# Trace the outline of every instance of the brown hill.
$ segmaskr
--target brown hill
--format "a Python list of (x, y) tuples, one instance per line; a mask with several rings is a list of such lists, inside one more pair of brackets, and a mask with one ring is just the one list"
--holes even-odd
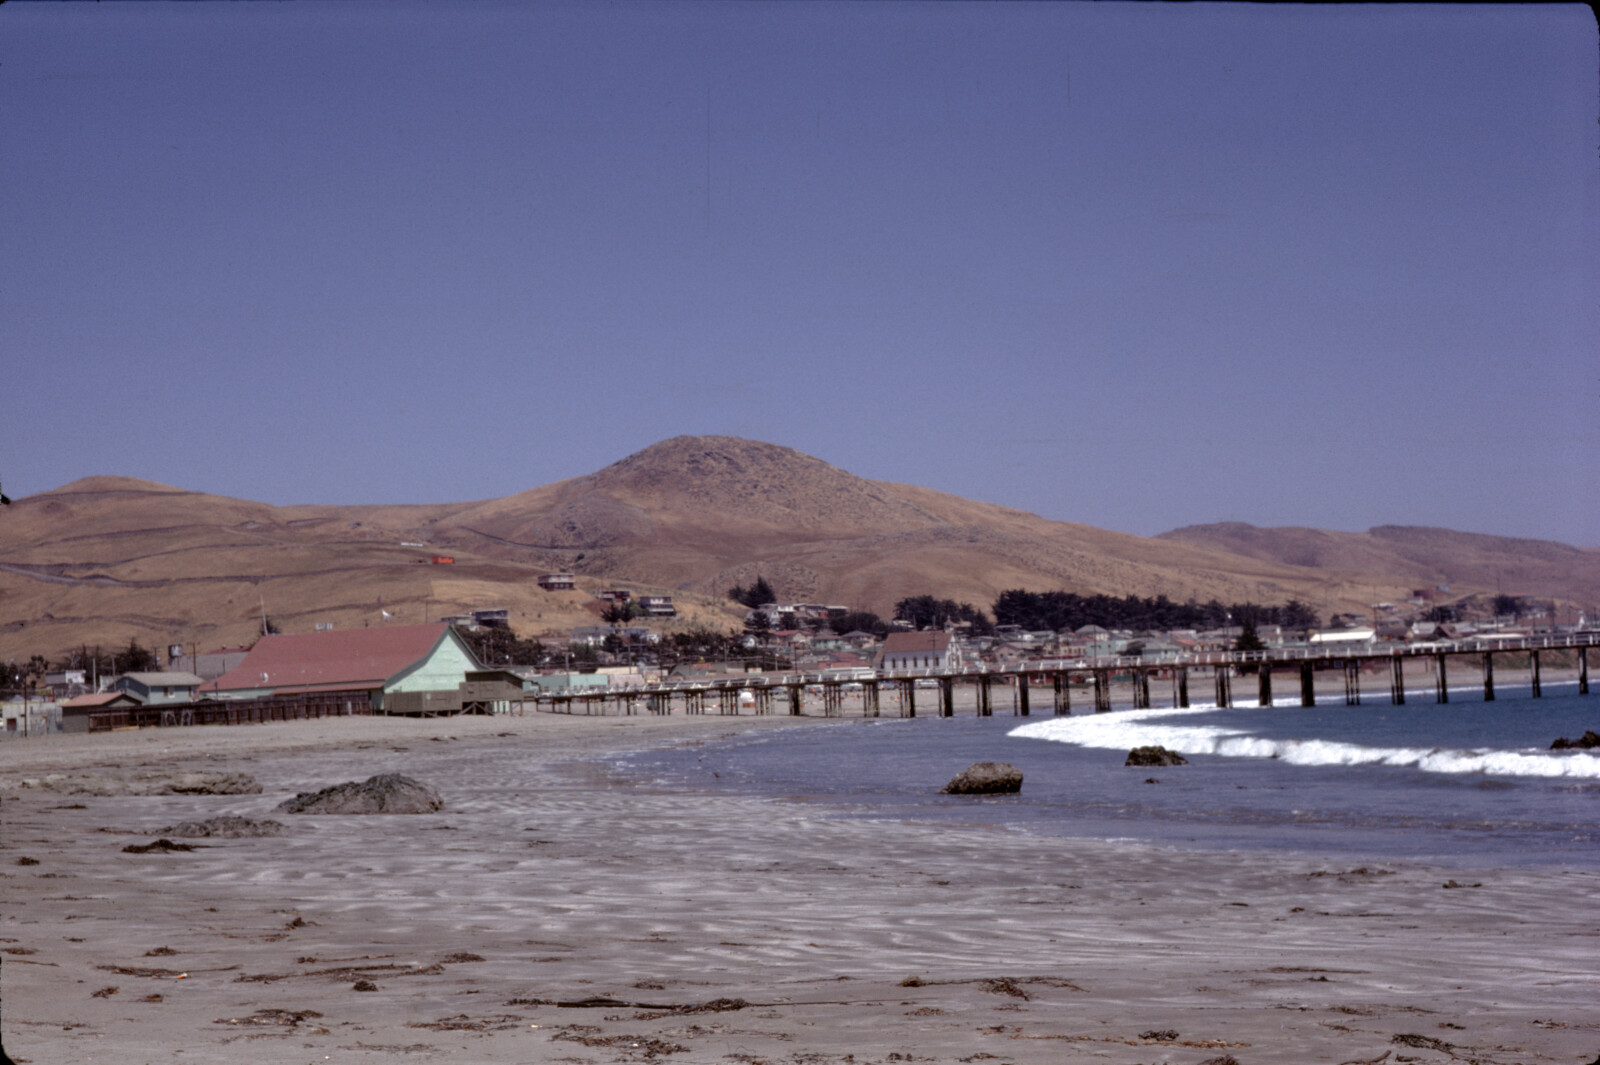
[[(520, 633), (555, 633), (596, 620), (592, 590), (612, 583), (675, 595), (686, 624), (734, 625), (738, 614), (721, 596), (728, 587), (764, 575), (784, 597), (890, 612), (896, 599), (925, 592), (987, 606), (1006, 588), (1281, 602), (1295, 596), (1326, 612), (1399, 596), (1440, 569), (1464, 592), (1475, 578), (1431, 564), (1449, 555), (1455, 534), (1435, 529), (1433, 555), (1413, 536), (1410, 553), (1361, 553), (1334, 535), (1302, 530), (1322, 551), (1291, 556), (1241, 536), (1212, 541), (1185, 529), (1152, 540), (1065, 522), (912, 486), (869, 481), (786, 447), (729, 437), (677, 437), (593, 473), (492, 501), (412, 506), (271, 506), (119, 477), (94, 477), (21, 500), (0, 513), (0, 659), (58, 655), (81, 644), (214, 647), (250, 642), (266, 613), (286, 632), (384, 623), (380, 608), (410, 623), (476, 608), (505, 607)], [(1577, 562), (1592, 595), (1594, 552), (1548, 544), (1550, 569)], [(578, 573), (581, 593), (544, 592), (534, 580), (552, 569)], [(1470, 537), (1480, 576), (1496, 565), (1494, 546)], [(1512, 547), (1515, 559), (1534, 558), (1531, 548)], [(431, 565), (434, 554), (454, 557), (453, 565)], [(1496, 579), (1479, 579), (1480, 590), (1495, 591)]]
[(1555, 542), (1467, 533), (1438, 528), (1388, 525), (1375, 527), (1363, 533), (1337, 532), (1295, 527), (1260, 528), (1242, 523), (1220, 523), (1185, 527), (1160, 534), (1159, 539), (1208, 547), (1255, 559), (1348, 573), (1381, 575), (1408, 581), (1420, 587), (1450, 586), (1453, 594), (1464, 588), (1571, 601), (1591, 606), (1600, 601), (1600, 548), (1581, 548)]

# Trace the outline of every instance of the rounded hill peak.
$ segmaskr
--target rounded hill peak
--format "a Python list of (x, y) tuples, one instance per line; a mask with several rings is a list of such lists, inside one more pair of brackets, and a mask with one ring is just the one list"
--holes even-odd
[(782, 476), (854, 476), (823, 461), (788, 447), (732, 436), (707, 435), (703, 436), (682, 435), (651, 445), (602, 469), (593, 475), (596, 479), (653, 479), (659, 476), (677, 480), (704, 480), (737, 479), (763, 475)]
[(576, 493), (602, 495), (648, 509), (744, 523), (768, 524), (792, 529), (889, 530), (934, 523), (938, 520), (888, 486), (864, 479), (789, 447), (734, 436), (674, 436), (569, 484)]
[(132, 477), (108, 475), (84, 477), (44, 494), (136, 492), (168, 494), (189, 494), (187, 490), (162, 483)]

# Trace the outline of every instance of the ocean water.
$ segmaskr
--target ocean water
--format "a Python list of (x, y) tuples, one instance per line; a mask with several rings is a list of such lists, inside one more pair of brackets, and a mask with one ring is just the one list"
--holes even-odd
[[(1469, 691), (1453, 692), (1449, 704), (1414, 698), (1403, 706), (1380, 705), (1123, 711), (1100, 715), (849, 720), (619, 758), (614, 768), (662, 787), (732, 791), (817, 805), (831, 815), (990, 824), (1050, 835), (1138, 841), (1176, 848), (1288, 851), (1363, 860), (1406, 858), (1449, 865), (1554, 866), (1600, 869), (1600, 752), (1549, 752), (1552, 739), (1600, 728), (1600, 695), (1578, 696), (1573, 685), (1548, 685), (1544, 699), (1504, 698), (1486, 704)], [(1026, 774), (1021, 795), (978, 798), (939, 795), (937, 789), (969, 763), (982, 760), (1008, 761)], [(1190, 764), (1156, 769), (1123, 766), (1129, 748), (1157, 743), (1184, 754)]]

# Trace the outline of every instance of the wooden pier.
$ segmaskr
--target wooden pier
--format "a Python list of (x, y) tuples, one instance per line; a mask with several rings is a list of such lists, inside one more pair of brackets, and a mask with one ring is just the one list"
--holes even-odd
[(1215, 706), (1235, 707), (1234, 680), (1255, 675), (1256, 705), (1273, 706), (1275, 676), (1296, 678), (1300, 706), (1317, 706), (1317, 674), (1339, 673), (1345, 706), (1362, 704), (1362, 670), (1388, 673), (1390, 703), (1403, 706), (1407, 697), (1405, 665), (1420, 659), (1432, 672), (1435, 701), (1449, 702), (1447, 662), (1452, 657), (1472, 657), (1480, 661), (1485, 701), (1495, 699), (1494, 659), (1498, 655), (1528, 655), (1532, 697), (1542, 697), (1542, 653), (1567, 650), (1576, 654), (1578, 693), (1588, 695), (1588, 649), (1600, 646), (1600, 631), (1561, 636), (1485, 639), (1365, 649), (1270, 649), (1259, 652), (1215, 652), (1147, 658), (1041, 659), (1006, 667), (974, 665), (948, 670), (879, 671), (872, 679), (845, 679), (822, 673), (759, 674), (706, 680), (672, 679), (635, 688), (566, 693), (528, 693), (516, 709), (568, 714), (649, 713), (800, 714), (819, 708), (823, 716), (883, 717), (885, 706), (900, 717), (916, 717), (919, 710), (947, 718), (955, 714), (957, 686), (965, 690), (978, 717), (994, 716), (996, 707), (1006, 703), (1014, 716), (1032, 716), (1035, 690), (1051, 692), (1051, 712), (1058, 717), (1072, 714), (1072, 687), (1085, 689), (1097, 714), (1114, 709), (1113, 688), (1120, 680), (1129, 692), (1127, 709), (1153, 709), (1151, 677), (1170, 678), (1172, 708), (1190, 707), (1190, 674), (1212, 673)]
[[(1211, 674), (1216, 707), (1236, 706), (1234, 682), (1254, 674), (1257, 706), (1273, 706), (1275, 676), (1298, 677), (1299, 705), (1317, 706), (1317, 673), (1340, 673), (1345, 706), (1362, 703), (1362, 671), (1388, 674), (1390, 703), (1403, 706), (1407, 697), (1405, 664), (1420, 659), (1432, 674), (1434, 701), (1449, 702), (1448, 659), (1466, 657), (1479, 663), (1484, 701), (1496, 699), (1495, 656), (1527, 655), (1531, 697), (1543, 697), (1543, 654), (1564, 650), (1576, 656), (1578, 694), (1589, 694), (1588, 651), (1600, 644), (1600, 631), (1568, 635), (1356, 649), (1270, 649), (1259, 652), (1216, 652), (1146, 658), (1040, 659), (1006, 667), (975, 665), (949, 670), (880, 671), (870, 678), (847, 679), (824, 673), (755, 674), (705, 680), (683, 678), (618, 689), (583, 689), (570, 692), (509, 691), (493, 705), (507, 713), (706, 715), (769, 714), (878, 717), (916, 717), (919, 711), (942, 717), (954, 717), (958, 701), (987, 718), (1007, 709), (1015, 716), (1032, 716), (1035, 691), (1050, 693), (1050, 712), (1057, 717), (1073, 714), (1073, 687), (1081, 689), (1097, 714), (1118, 708), (1113, 692), (1120, 682), (1128, 697), (1122, 708), (1154, 709), (1152, 679), (1170, 679), (1172, 708), (1190, 707), (1190, 675)], [(243, 724), (373, 714), (367, 699), (345, 691), (97, 711), (89, 715), (88, 730), (217, 724)], [(489, 706), (474, 704), (472, 710), (489, 712)]]

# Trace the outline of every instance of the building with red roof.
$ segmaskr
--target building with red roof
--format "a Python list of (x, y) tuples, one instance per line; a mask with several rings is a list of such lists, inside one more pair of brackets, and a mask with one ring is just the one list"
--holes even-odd
[(265, 636), (253, 647), (238, 667), (200, 687), (203, 698), (251, 698), (308, 693), (358, 693), (365, 696), (374, 712), (460, 709), (460, 693), (470, 674), (485, 670), (459, 635), (447, 623), (428, 624)]

